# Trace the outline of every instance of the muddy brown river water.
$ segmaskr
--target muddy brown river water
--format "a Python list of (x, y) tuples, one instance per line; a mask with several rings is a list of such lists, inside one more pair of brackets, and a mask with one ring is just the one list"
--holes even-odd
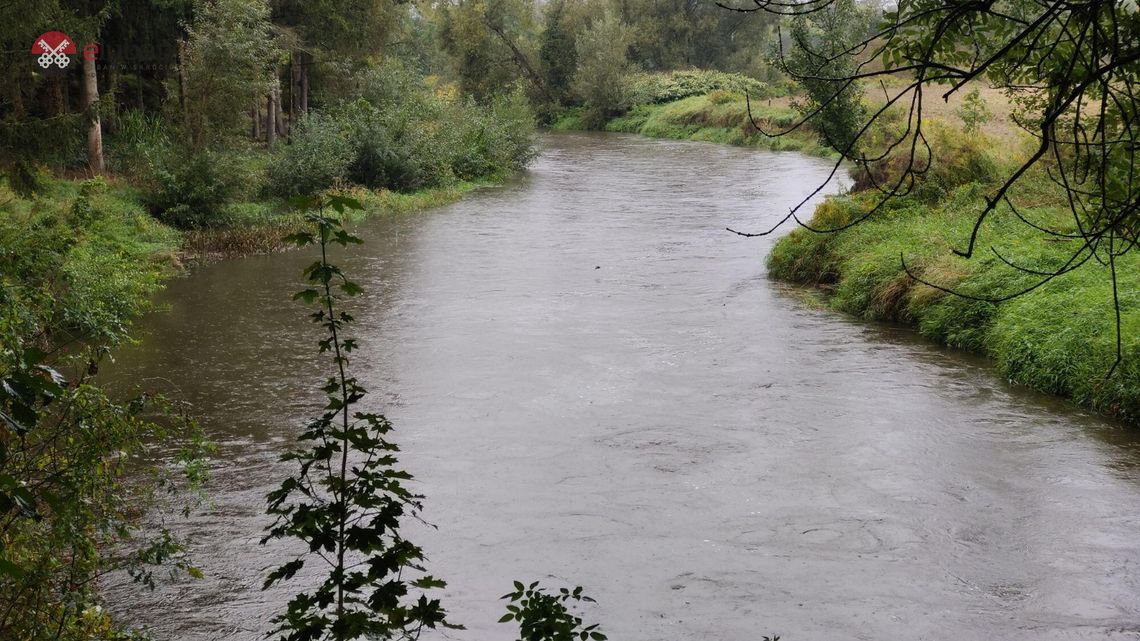
[[(602, 622), (613, 641), (752, 640), (777, 632), (786, 641), (1140, 639), (1140, 444), (1133, 431), (1007, 384), (979, 361), (930, 345), (905, 330), (858, 322), (802, 304), (793, 291), (766, 278), (763, 259), (772, 241), (729, 236), (723, 227), (761, 228), (780, 217), (825, 175), (827, 163), (797, 155), (613, 135), (545, 136), (541, 155), (521, 179), (434, 211), (369, 221), (359, 228), (367, 242), (341, 261), (367, 292), (356, 309), (357, 371), (396, 426), (405, 466), (416, 475), (434, 529), (411, 529), (429, 554), (432, 572), (450, 581), (444, 600), (465, 630), (448, 636), (476, 641), (511, 640), (511, 626), (495, 624), (512, 579), (585, 587), (598, 601), (585, 618)], [(327, 373), (313, 355), (314, 332), (291, 296), (311, 255), (289, 253), (216, 263), (172, 283), (160, 299), (170, 310), (144, 319), (141, 344), (119, 354), (111, 378), (187, 398), (218, 448), (209, 489), (214, 505), (202, 516), (172, 523), (190, 537), (205, 579), (169, 581), (151, 593), (114, 580), (107, 586), (110, 606), (163, 640), (258, 640), (288, 592), (258, 590), (277, 549), (258, 546), (265, 494), (286, 471), (275, 460), (320, 399), (315, 388)]]

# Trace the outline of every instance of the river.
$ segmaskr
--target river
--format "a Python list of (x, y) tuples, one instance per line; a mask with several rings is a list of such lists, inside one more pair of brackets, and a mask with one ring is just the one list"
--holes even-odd
[[(826, 174), (828, 163), (798, 155), (614, 135), (544, 136), (541, 155), (521, 179), (435, 211), (370, 220), (358, 229), (367, 242), (340, 261), (367, 292), (357, 305), (355, 370), (396, 426), (404, 463), (427, 498), (424, 517), (439, 529), (412, 527), (434, 574), (450, 581), (444, 603), (467, 629), (450, 637), (482, 641), (513, 639), (511, 626), (496, 624), (512, 579), (584, 587), (599, 603), (584, 612), (616, 641), (751, 640), (777, 633), (786, 641), (1140, 639), (1140, 443), (1130, 431), (1057, 401), (1007, 385), (981, 361), (927, 344), (905, 329), (859, 322), (805, 305), (795, 291), (767, 279), (762, 261), (772, 241), (731, 236), (723, 228), (760, 229), (781, 217)], [(295, 252), (217, 263), (171, 283), (158, 298), (169, 310), (144, 319), (140, 344), (118, 354), (112, 378), (184, 397), (218, 446), (206, 515), (168, 521), (190, 537), (205, 579), (167, 581), (152, 594), (111, 580), (110, 605), (163, 640), (259, 639), (287, 592), (258, 590), (277, 547), (258, 547), (265, 493), (288, 471), (274, 460), (314, 410), (327, 369), (313, 354), (316, 336), (301, 305), (290, 300), (311, 253)]]

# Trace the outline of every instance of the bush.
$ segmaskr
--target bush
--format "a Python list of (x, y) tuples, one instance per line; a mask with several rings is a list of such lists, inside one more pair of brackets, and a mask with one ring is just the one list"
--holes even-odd
[(349, 166), (353, 159), (354, 153), (343, 124), (334, 117), (320, 112), (311, 112), (301, 119), (288, 145), (282, 145), (273, 156), (268, 168), (269, 189), (273, 194), (284, 197), (314, 193), (332, 186), (338, 180), (347, 176)]
[(451, 160), (451, 167), (457, 176), (466, 179), (520, 169), (533, 157), (534, 115), (522, 90), (517, 87), (511, 94), (495, 96), (488, 111), (471, 102), (466, 104), (458, 111), (463, 125), (458, 131), (457, 142)]
[(445, 184), (454, 179), (450, 164), (450, 142), (444, 126), (444, 106), (438, 98), (422, 90), (405, 96), (401, 102), (382, 109), (362, 100), (349, 104), (341, 113), (354, 145), (354, 157), (349, 170), (349, 180), (371, 188), (382, 188), (405, 192)]
[(256, 168), (233, 153), (204, 151), (192, 155), (181, 162), (171, 153), (151, 170), (150, 185), (143, 198), (149, 211), (162, 221), (179, 228), (201, 228), (225, 224), (227, 220), (227, 206), (256, 189), (260, 182)]
[(116, 171), (139, 176), (147, 174), (160, 158), (169, 152), (171, 145), (171, 139), (161, 117), (157, 114), (149, 114), (136, 110), (128, 110), (119, 115), (117, 122), (117, 131), (107, 139), (107, 158), (109, 166)]
[(451, 184), (456, 178), (471, 179), (519, 169), (533, 156), (534, 115), (521, 88), (493, 98), (487, 105), (459, 101), (452, 92), (431, 90), (421, 79), (402, 68), (389, 66), (365, 73), (356, 99), (308, 116), (294, 133), (292, 142), (278, 151), (269, 167), (270, 191), (281, 196), (318, 192), (344, 179), (369, 188), (405, 192)]
[[(925, 147), (920, 143), (915, 153), (914, 167), (921, 172), (916, 177), (913, 195), (925, 202), (932, 204), (959, 186), (973, 183), (987, 183), (995, 181), (1000, 167), (991, 154), (992, 142), (978, 134), (964, 134), (936, 120), (924, 123), (925, 136), (933, 155), (928, 167)], [(884, 160), (870, 164), (860, 164), (853, 173), (855, 191), (874, 189), (876, 185), (893, 185), (911, 162), (909, 143), (900, 145)], [(883, 140), (892, 140), (888, 134)]]
[(653, 74), (637, 74), (631, 78), (629, 96), (631, 104), (656, 104), (676, 101), (690, 96), (710, 94), (714, 92), (726, 92), (738, 94), (746, 94), (752, 98), (764, 98), (771, 97), (772, 93), (766, 84), (741, 74), (707, 70), (688, 70)]

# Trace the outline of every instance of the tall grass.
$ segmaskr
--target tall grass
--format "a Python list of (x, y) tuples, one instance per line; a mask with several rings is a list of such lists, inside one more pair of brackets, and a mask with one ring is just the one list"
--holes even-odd
[(798, 114), (783, 101), (753, 100), (751, 104), (751, 120), (745, 94), (728, 91), (718, 90), (707, 94), (697, 95), (666, 103), (637, 105), (625, 114), (609, 121), (605, 127), (606, 131), (634, 133), (650, 137), (700, 141), (777, 150), (793, 150), (813, 155), (828, 156), (831, 152), (820, 146), (814, 134), (803, 128), (783, 136), (766, 135), (757, 129), (757, 125), (769, 134), (786, 130), (797, 121)]
[[(992, 247), (968, 260), (953, 255), (950, 250), (965, 243), (987, 189), (984, 183), (973, 182), (951, 187), (932, 202), (917, 195), (899, 200), (873, 218), (838, 234), (817, 234), (799, 228), (780, 240), (767, 259), (772, 277), (828, 287), (831, 307), (868, 319), (908, 322), (922, 334), (943, 344), (988, 355), (1005, 378), (1038, 390), (1064, 396), (1095, 410), (1131, 421), (1140, 421), (1140, 258), (1134, 252), (1118, 260), (1125, 362), (1107, 379), (1115, 357), (1116, 333), (1109, 268), (1094, 261), (1026, 295), (996, 304), (951, 295), (912, 280), (902, 268), (903, 257), (921, 279), (978, 297), (1000, 297), (1031, 285), (1039, 278), (1003, 264), (995, 252), (1016, 264), (1043, 271), (1056, 269), (1072, 254), (1078, 241), (1046, 242), (1044, 235), (1019, 222), (1008, 208), (1001, 208), (984, 225), (981, 236)], [(1044, 175), (1036, 175), (1016, 203), (1032, 220), (1059, 230), (1072, 229), (1071, 215)], [(865, 193), (829, 199), (816, 210), (812, 223), (829, 228), (853, 219), (871, 207), (872, 199)]]

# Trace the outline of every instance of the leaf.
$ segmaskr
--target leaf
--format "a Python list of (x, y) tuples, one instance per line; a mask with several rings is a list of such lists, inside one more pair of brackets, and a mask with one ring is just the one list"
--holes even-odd
[(502, 616), (498, 621), (500, 623), (506, 623), (511, 621), (514, 617), (514, 615), (510, 613), (507, 613)]
[(328, 203), (330, 207), (339, 212), (342, 212), (346, 209), (359, 210), (363, 210), (363, 206), (359, 200), (349, 197), (337, 195), (330, 198)]
[(349, 296), (355, 296), (361, 294), (364, 290), (354, 282), (346, 280), (340, 287), (345, 294)]
[(6, 559), (0, 557), (0, 576), (7, 576), (13, 579), (21, 579), (25, 576), (25, 572), (21, 567)]
[(435, 578), (429, 575), (421, 578), (412, 583), (413, 586), (422, 589), (446, 588), (447, 584), (445, 581)]
[(304, 559), (296, 559), (281, 566), (268, 575), (262, 587), (263, 591), (279, 581), (291, 578), (304, 566)]
[(314, 237), (311, 233), (305, 232), (300, 232), (285, 236), (282, 240), (285, 243), (294, 245), (298, 247), (302, 247), (310, 245), (314, 243)]
[(298, 292), (293, 295), (293, 300), (301, 300), (307, 304), (311, 304), (319, 298), (320, 294), (316, 289), (309, 288)]

